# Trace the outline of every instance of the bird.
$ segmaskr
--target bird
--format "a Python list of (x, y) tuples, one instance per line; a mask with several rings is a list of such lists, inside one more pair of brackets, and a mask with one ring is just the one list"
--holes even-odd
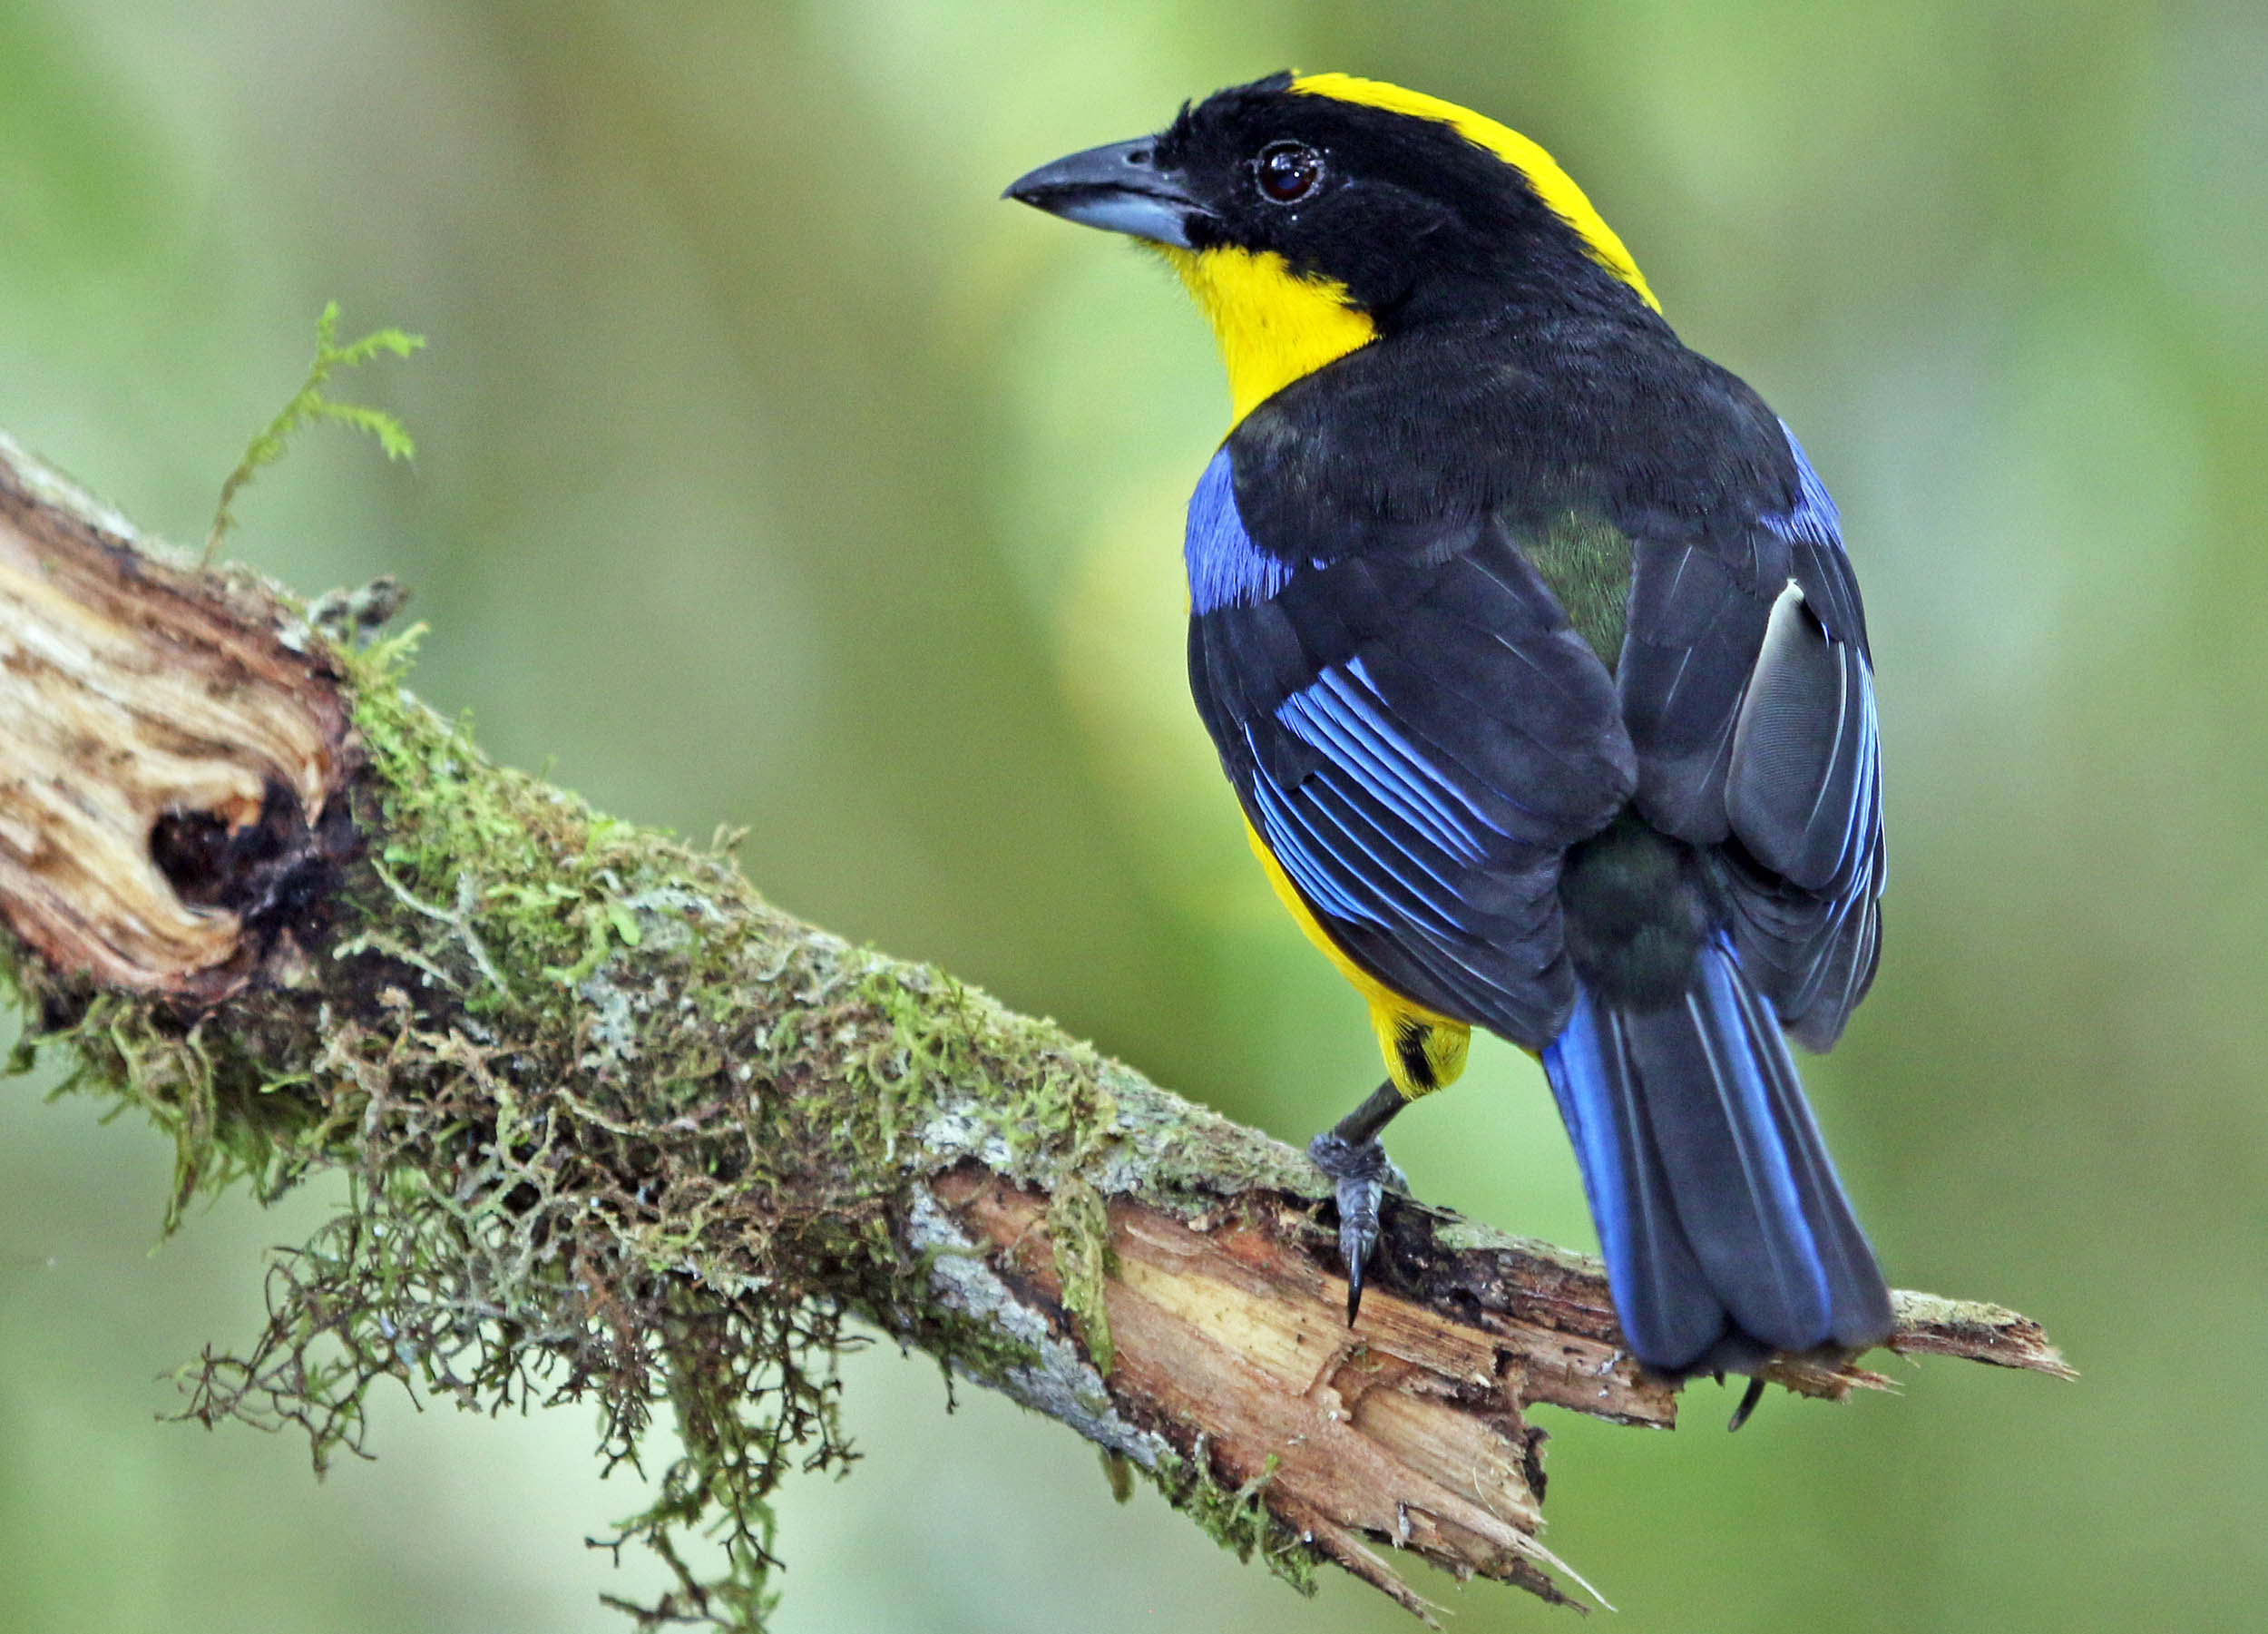
[(1308, 1149), (1332, 1183), (1353, 1327), (1393, 1170), (1380, 1136), (1402, 1108), (1459, 1077), (1476, 1026), (1539, 1057), (1578, 1159), (1626, 1352), (1662, 1376), (1755, 1375), (1735, 1429), (1779, 1355), (1854, 1355), (1890, 1337), (1892, 1303), (1805, 1099), (1789, 1043), (1829, 1049), (1876, 972), (1884, 873), (1878, 722), (1864, 612), (1836, 508), (1794, 434), (1745, 382), (1682, 344), (1625, 244), (1541, 146), (1490, 118), (1416, 91), (1345, 74), (1280, 73), (1186, 104), (1162, 132), (1070, 154), (1018, 178), (1004, 196), (1162, 254), (1210, 321), (1227, 370), (1232, 426), (1196, 481), (1185, 526), (1190, 688), (1272, 887), (1301, 928), (1366, 1002), (1386, 1071), (1380, 1087)]

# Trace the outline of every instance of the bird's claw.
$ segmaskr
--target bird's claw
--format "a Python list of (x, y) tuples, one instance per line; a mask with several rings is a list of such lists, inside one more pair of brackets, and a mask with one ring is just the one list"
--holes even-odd
[(1764, 1394), (1766, 1381), (1761, 1375), (1751, 1378), (1728, 1424), (1728, 1432), (1737, 1433), (1748, 1420)]
[(1316, 1136), (1308, 1146), (1312, 1161), (1334, 1182), (1334, 1194), (1340, 1219), (1339, 1244), (1347, 1272), (1347, 1325), (1354, 1326), (1360, 1307), (1364, 1267), (1376, 1242), (1380, 1228), (1380, 1207), (1386, 1180), (1402, 1179), (1386, 1159), (1383, 1145), (1374, 1139), (1357, 1144), (1330, 1131)]

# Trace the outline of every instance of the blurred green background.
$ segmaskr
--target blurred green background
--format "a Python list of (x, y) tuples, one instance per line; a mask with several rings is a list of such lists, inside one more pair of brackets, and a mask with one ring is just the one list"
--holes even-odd
[[(1883, 975), (1837, 1055), (1807, 1070), (1843, 1168), (1894, 1280), (2036, 1313), (2087, 1375), (2074, 1386), (1942, 1364), (1899, 1369), (1906, 1394), (1836, 1409), (1774, 1398), (1735, 1439), (1706, 1387), (1675, 1436), (1623, 1432), (1552, 1414), (1551, 1544), (1602, 1586), (1628, 1630), (2257, 1628), (2268, 1593), (2268, 1428), (2245, 1401), (2268, 1332), (2268, 7), (2244, 3), (1538, 4), (847, 0), (756, 4), (0, 0), (0, 423), (160, 532), (193, 541), (242, 442), (297, 383), (320, 304), (428, 334), (432, 351), (354, 382), (418, 435), (414, 468), (319, 430), (249, 494), (235, 551), (307, 592), (399, 572), (435, 628), (416, 684), (512, 762), (543, 764), (610, 810), (696, 835), (746, 823), (748, 871), (778, 901), (847, 935), (940, 963), (1241, 1117), (1301, 1140), (1376, 1077), (1360, 1009), (1269, 903), (1181, 687), (1178, 509), (1227, 413), (1209, 338), (1162, 269), (1121, 244), (995, 201), (1028, 164), (1160, 124), (1181, 98), (1293, 64), (1396, 79), (1499, 115), (1556, 152), (1633, 247), (1686, 339), (1748, 377), (1799, 429), (1842, 504), (1877, 645), (1894, 864)], [(0, 1628), (28, 1630), (609, 1630), (599, 1590), (645, 1585), (581, 1546), (638, 1499), (599, 1480), (582, 1414), (494, 1423), (384, 1401), (369, 1463), (315, 1483), (290, 1442), (156, 1424), (167, 1368), (253, 1331), (260, 1250), (319, 1218), (320, 1194), (266, 1214), (230, 1199), (152, 1253), (170, 1154), (148, 1128), (0, 1084)], [(1083, 1443), (975, 1392), (949, 1417), (934, 1366), (883, 1346), (850, 1361), (848, 1416), (868, 1455), (854, 1479), (788, 1491), (782, 1630), (1398, 1629), (1399, 1614), (1338, 1578), (1310, 1605), (1218, 1552), (1148, 1493), (1120, 1511)], [(1574, 1169), (1534, 1070), (1492, 1044), (1465, 1085), (1396, 1125), (1397, 1153), (1423, 1193), (1512, 1228), (1589, 1243)], [(1468, 1631), (1575, 1626), (1512, 1590), (1424, 1580)]]

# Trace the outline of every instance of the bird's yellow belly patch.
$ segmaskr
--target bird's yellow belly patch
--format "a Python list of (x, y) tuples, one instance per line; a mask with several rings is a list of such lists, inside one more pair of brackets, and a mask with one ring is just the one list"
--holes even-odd
[(1247, 841), (1263, 866), (1274, 891), (1307, 938), (1319, 948), (1365, 1000), (1390, 1080), (1406, 1099), (1413, 1099), (1452, 1083), (1462, 1073), (1469, 1051), (1469, 1025), (1432, 1010), (1390, 989), (1353, 961), (1330, 937), (1256, 828), (1246, 822)]

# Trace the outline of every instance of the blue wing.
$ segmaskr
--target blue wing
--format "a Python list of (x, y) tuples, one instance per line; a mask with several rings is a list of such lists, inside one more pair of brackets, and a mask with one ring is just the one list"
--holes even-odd
[(1187, 552), (1191, 581), (1190, 675), (1198, 703), (1250, 819), (1334, 942), (1388, 986), (1428, 1007), (1539, 1048), (1559, 1031), (1573, 1001), (1555, 885), (1564, 848), (1603, 825), (1635, 788), (1636, 771), (1607, 670), (1581, 641), (1508, 531), (1492, 518), (1389, 528), (1359, 542), (1340, 537), (1331, 556), (1291, 562), (1256, 546), (1237, 515), (1226, 451), (1216, 458), (1192, 503)]

